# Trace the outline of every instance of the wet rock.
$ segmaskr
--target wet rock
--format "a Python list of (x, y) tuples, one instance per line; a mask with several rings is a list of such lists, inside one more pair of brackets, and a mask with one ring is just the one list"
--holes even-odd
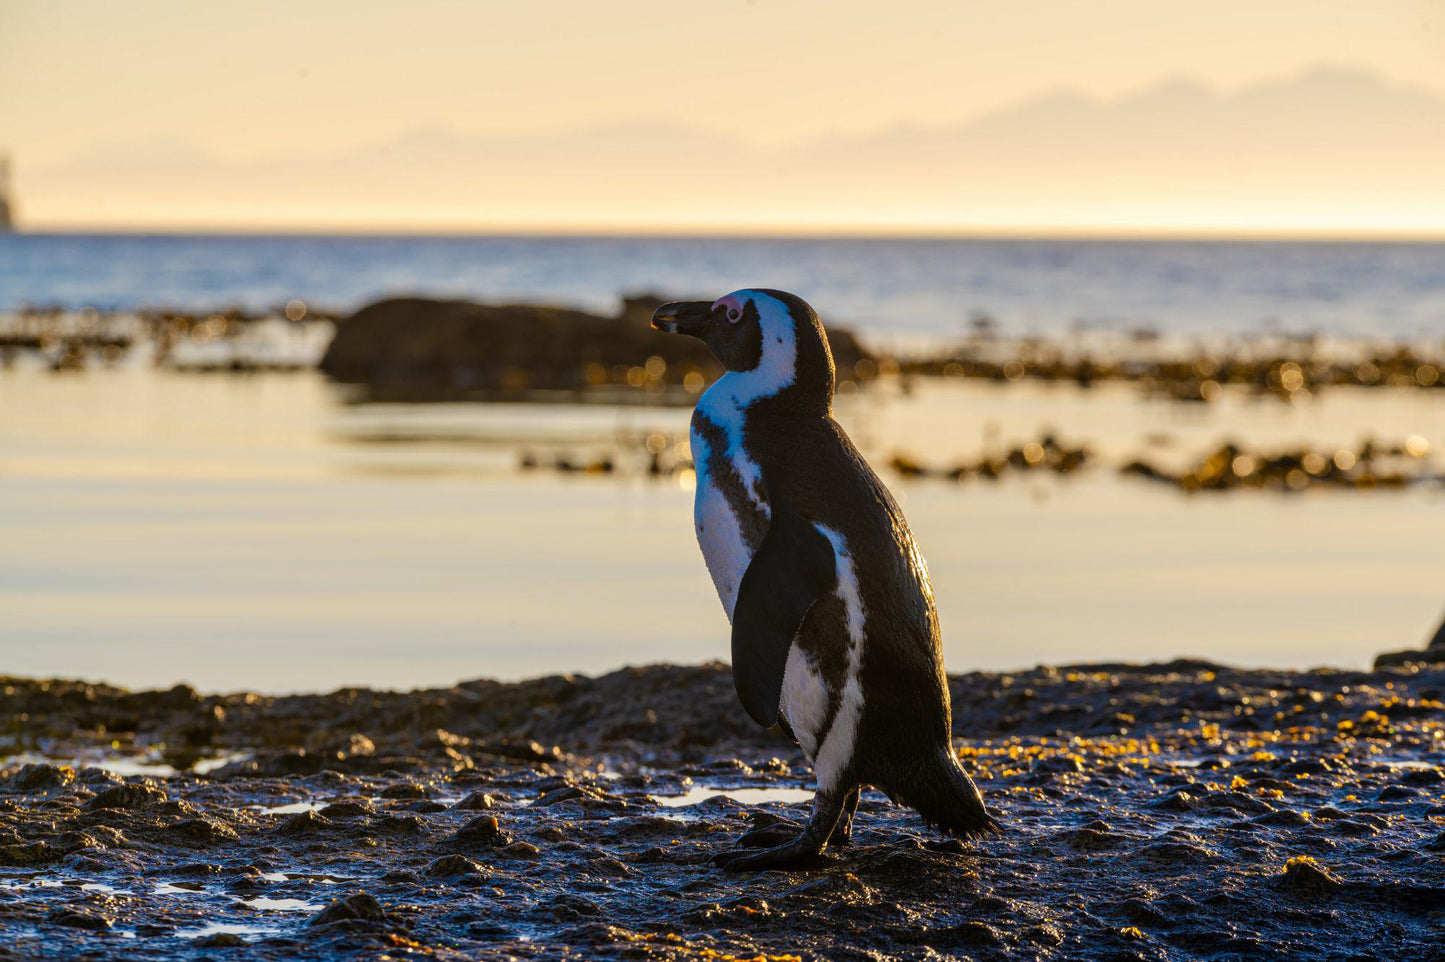
[(1220, 857), (1216, 853), (1199, 845), (1173, 841), (1162, 841), (1144, 846), (1137, 853), (1137, 858), (1165, 865), (1178, 866), (1197, 865), (1214, 861)]
[(1199, 807), (1200, 802), (1193, 794), (1182, 787), (1178, 787), (1161, 796), (1153, 803), (1153, 807), (1167, 811), (1182, 812), (1191, 811)]
[(495, 801), (492, 795), (482, 792), (471, 792), (452, 806), (456, 810), (489, 810), (494, 807)]
[(104, 849), (124, 842), (124, 835), (117, 830), (101, 825), (92, 830), (80, 832), (74, 831), (62, 833), (52, 844), (57, 854), (68, 855), (85, 849)]
[(277, 827), (276, 831), (286, 835), (297, 835), (312, 834), (330, 828), (333, 824), (330, 819), (314, 811), (307, 810), (291, 815)]
[(570, 800), (594, 797), (589, 793), (577, 786), (566, 786), (547, 793), (532, 802), (532, 807), (546, 807)]
[(114, 924), (114, 920), (107, 916), (92, 911), (72, 908), (58, 909), (49, 915), (48, 921), (52, 924), (73, 928), (95, 931), (105, 931), (111, 929)]
[(246, 940), (239, 935), (234, 933), (222, 932), (196, 938), (191, 944), (197, 948), (235, 948), (247, 945)]
[(1333, 893), (1341, 888), (1341, 882), (1321, 864), (1308, 855), (1289, 859), (1285, 866), (1283, 876), (1286, 889), (1296, 895), (1316, 897)]
[(1438, 768), (1415, 769), (1406, 772), (1399, 778), (1399, 784), (1413, 788), (1432, 788), (1445, 784), (1445, 773)]
[(417, 835), (424, 834), (428, 829), (426, 822), (414, 815), (399, 815), (387, 814), (376, 820), (375, 825), (376, 832)]
[(466, 875), (479, 875), (484, 873), (482, 866), (472, 860), (460, 855), (451, 854), (437, 858), (426, 866), (426, 874), (432, 877), (442, 878)]
[(1251, 819), (1251, 824), (1274, 828), (1299, 828), (1307, 826), (1313, 822), (1309, 813), (1301, 812), (1291, 809), (1267, 812)]
[(1052, 774), (1057, 775), (1082, 773), (1084, 769), (1081, 760), (1075, 754), (1057, 754), (1059, 755), (1043, 756), (1034, 759), (1030, 765), (1030, 772)]
[(214, 844), (238, 839), (238, 833), (227, 825), (208, 817), (199, 817), (178, 822), (168, 828), (167, 833), (171, 838), (198, 845)]
[(1433, 646), (1425, 649), (1410, 649), (1386, 652), (1376, 655), (1373, 668), (1377, 671), (1388, 668), (1406, 667), (1412, 665), (1434, 665), (1445, 664), (1445, 646), (1437, 647)]
[(318, 810), (317, 814), (326, 819), (347, 819), (376, 814), (376, 809), (370, 802), (355, 800), (341, 800), (330, 803)]
[(502, 852), (513, 858), (532, 860), (539, 858), (541, 854), (540, 849), (534, 844), (523, 841), (518, 841), (502, 847)]
[(1055, 833), (1048, 840), (1079, 851), (1099, 851), (1115, 847), (1121, 843), (1122, 839), (1106, 826), (1102, 829), (1087, 827)]
[(1273, 807), (1258, 797), (1234, 791), (1208, 793), (1197, 800), (1196, 810), (1224, 810), (1249, 815), (1260, 815), (1273, 811)]
[(75, 775), (71, 769), (43, 763), (26, 763), (0, 780), (0, 790), (29, 793), (44, 791), (52, 791), (67, 785), (74, 781)]
[(501, 848), (511, 844), (515, 840), (503, 830), (495, 816), (478, 816), (465, 823), (455, 832), (454, 841), (466, 845), (481, 845), (494, 848)]
[(387, 914), (381, 905), (372, 895), (365, 893), (355, 893), (335, 901), (312, 917), (311, 926), (318, 927), (350, 923), (363, 923), (382, 924), (388, 921)]
[(151, 784), (124, 784), (105, 789), (97, 794), (85, 805), (90, 810), (111, 809), (133, 810), (163, 804), (168, 800), (167, 793)]
[(1139, 898), (1131, 898), (1119, 904), (1116, 910), (1121, 917), (1131, 925), (1140, 926), (1161, 927), (1168, 923), (1170, 917), (1154, 905)]

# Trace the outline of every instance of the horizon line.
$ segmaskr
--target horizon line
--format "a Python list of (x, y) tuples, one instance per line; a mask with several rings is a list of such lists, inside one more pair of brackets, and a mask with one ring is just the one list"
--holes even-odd
[(806, 240), (987, 240), (1167, 241), (1445, 243), (1445, 228), (1358, 227), (1294, 228), (1283, 226), (1144, 226), (1083, 224), (1037, 225), (959, 225), (954, 227), (918, 224), (690, 224), (500, 224), (471, 227), (446, 227), (434, 225), (283, 225), (192, 224), (60, 225), (14, 226), (7, 236), (349, 237), (526, 238), (614, 238)]

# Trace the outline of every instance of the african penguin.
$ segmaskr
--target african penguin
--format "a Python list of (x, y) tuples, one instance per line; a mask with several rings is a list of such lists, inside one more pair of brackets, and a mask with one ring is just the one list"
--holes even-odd
[(783, 866), (848, 841), (861, 785), (872, 785), (917, 810), (926, 821), (965, 838), (995, 832), (999, 827), (952, 751), (950, 699), (942, 661), (940, 628), (927, 568), (899, 507), (832, 416), (835, 365), (818, 315), (800, 298), (774, 289), (739, 290), (714, 302), (673, 302), (656, 309), (653, 328), (703, 339), (727, 370), (700, 398), (691, 421), (691, 446), (696, 471), (695, 528), (705, 561), (731, 625), (734, 684), (746, 711), (763, 727), (781, 722), (813, 764), (817, 787), (811, 819), (801, 835), (769, 849), (724, 851), (713, 860), (733, 870)]

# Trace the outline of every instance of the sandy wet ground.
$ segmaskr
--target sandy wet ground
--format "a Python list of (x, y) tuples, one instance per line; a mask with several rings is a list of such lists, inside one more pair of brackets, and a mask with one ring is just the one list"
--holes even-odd
[[(915, 814), (866, 794), (853, 844), (797, 871), (729, 875), (707, 861), (751, 826), (807, 816), (805, 761), (781, 736), (750, 727), (723, 666), (642, 668), (595, 678), (561, 677), (403, 693), (350, 690), (298, 697), (202, 696), (188, 689), (131, 693), (102, 686), (9, 679), (0, 690), (0, 722), (15, 751), (31, 753), (0, 776), (0, 958), (759, 958), (1435, 958), (1445, 928), (1445, 668), (1399, 668), (1377, 673), (1240, 671), (1194, 662), (1148, 667), (1101, 666), (954, 677), (956, 747), (1008, 829), (1003, 836), (968, 845), (927, 835)], [(97, 756), (144, 757), (149, 776), (33, 760)]]

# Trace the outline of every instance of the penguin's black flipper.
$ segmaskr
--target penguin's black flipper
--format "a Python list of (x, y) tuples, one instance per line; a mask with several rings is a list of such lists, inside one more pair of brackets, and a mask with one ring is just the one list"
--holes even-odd
[(749, 564), (740, 585), (732, 619), (732, 664), (736, 690), (748, 714), (764, 728), (777, 723), (783, 678), (790, 647), (809, 611), (819, 598), (836, 587), (836, 558), (830, 541), (783, 500), (773, 499), (768, 531)]

